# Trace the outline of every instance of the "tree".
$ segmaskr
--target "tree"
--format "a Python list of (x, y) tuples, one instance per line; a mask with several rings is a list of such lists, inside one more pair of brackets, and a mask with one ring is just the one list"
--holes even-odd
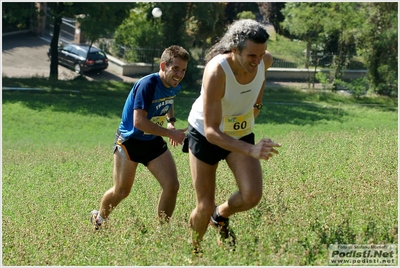
[(53, 17), (54, 21), (53, 36), (50, 45), (51, 62), (50, 63), (50, 73), (49, 80), (58, 80), (58, 41), (61, 28), (62, 20), (63, 17), (70, 17), (74, 15), (75, 11), (72, 3), (56, 2), (47, 3), (49, 10), (49, 14)]
[[(114, 38), (116, 44), (132, 49), (137, 48), (164, 48), (173, 45), (179, 45), (189, 50), (194, 47), (198, 47), (202, 48), (202, 54), (213, 43), (215, 37), (220, 36), (224, 30), (225, 22), (224, 17), (225, 3), (210, 3), (206, 2), (202, 3), (195, 2), (181, 3), (157, 2), (159, 3), (139, 3), (131, 12), (129, 18), (125, 19), (121, 25), (115, 32)], [(184, 83), (193, 83), (199, 76), (197, 68), (195, 66), (199, 64), (193, 56), (189, 64)], [(157, 6), (162, 10), (162, 18), (154, 19), (151, 13), (152, 9)], [(139, 54), (132, 50), (127, 56), (134, 60), (139, 58)]]
[(281, 26), (281, 22), (283, 22), (285, 18), (284, 17), (281, 11), (285, 6), (286, 2), (258, 2), (259, 11), (263, 17), (263, 20), (273, 25), (275, 29), (276, 32), (282, 35), (287, 36), (290, 34)]
[(287, 30), (293, 35), (307, 43), (306, 52), (306, 67), (308, 64), (308, 60), (310, 57), (311, 45), (321, 43), (320, 38), (323, 31), (322, 25), (320, 21), (322, 17), (318, 11), (318, 3), (296, 2), (291, 2), (286, 4), (285, 8), (282, 9), (282, 13), (285, 18), (282, 23), (282, 27)]
[[(323, 13), (324, 9), (319, 6), (325, 3), (288, 2), (285, 6), (281, 11), (285, 18), (283, 22), (281, 23), (283, 28), (287, 30), (289, 33), (306, 42), (306, 46), (305, 61), (306, 69), (309, 65), (309, 61), (311, 54), (312, 50), (319, 50), (323, 45), (325, 37), (323, 34), (323, 27), (321, 20), (324, 14)], [(314, 87), (314, 76), (312, 80)]]
[[(131, 10), (129, 17), (124, 20), (120, 26), (116, 29), (114, 37), (117, 44), (131, 48), (164, 48), (174, 44), (184, 46), (191, 41), (186, 30), (186, 23), (190, 18), (189, 13), (192, 3), (175, 2), (177, 3), (160, 2), (156, 3), (147, 2), (145, 3), (139, 3), (135, 8)], [(162, 16), (158, 19), (153, 18), (152, 11), (156, 6), (162, 10)]]
[[(171, 3), (163, 2), (158, 4), (163, 12), (162, 21), (162, 38), (164, 39), (163, 44), (166, 46), (177, 44), (182, 46), (189, 50), (197, 45), (201, 46), (203, 53), (217, 35), (223, 31), (224, 24), (223, 17), (224, 16), (223, 9), (225, 5), (224, 3), (198, 3), (194, 2), (184, 3)], [(193, 57), (188, 66), (188, 70), (186, 74), (184, 82), (194, 86), (197, 82), (200, 76), (199, 70), (196, 67), (198, 63)]]
[(2, 29), (3, 33), (15, 31), (28, 29), (33, 26), (31, 22), (35, 23), (34, 17), (35, 19), (37, 12), (34, 3), (30, 2), (22, 2), (18, 3), (12, 2), (2, 2)]
[(398, 2), (370, 2), (363, 3), (367, 12), (367, 16), (363, 23), (364, 27), (360, 28), (362, 35), (357, 44), (367, 62), (368, 68), (368, 77), (372, 90), (379, 94), (392, 95), (398, 96)]
[(307, 42), (307, 52), (309, 52), (312, 44), (322, 48), (324, 52), (335, 53), (332, 61), (330, 81), (334, 84), (332, 89), (336, 90), (336, 83), (340, 81), (352, 55), (357, 52), (362, 54), (365, 58), (367, 63), (369, 84), (378, 94), (397, 94), (398, 68), (398, 4), (394, 2), (365, 2), (327, 2), (325, 3), (287, 3), (282, 12), (286, 18), (282, 24), (290, 33), (295, 35)]
[(333, 90), (336, 90), (336, 81), (341, 79), (346, 68), (350, 58), (355, 52), (355, 45), (356, 41), (359, 37), (359, 29), (362, 25), (364, 20), (362, 5), (356, 2), (325, 2), (323, 3), (287, 3), (285, 7), (282, 11), (285, 17), (285, 19), (282, 24), (290, 33), (295, 35), (307, 42), (306, 55), (306, 67), (308, 67), (310, 54), (315, 54), (320, 51), (325, 55), (329, 53), (334, 55), (332, 58), (330, 83), (333, 82)]
[(193, 36), (194, 40), (193, 45), (195, 47), (201, 47), (201, 53), (200, 60), (204, 59), (206, 50), (216, 41), (215, 39), (223, 34), (225, 24), (224, 15), (225, 4), (221, 3), (192, 3), (191, 12), (190, 17), (187, 24), (187, 30), (190, 36)]
[[(331, 2), (327, 7), (327, 12), (328, 11), (322, 21), (323, 28), (325, 35), (329, 37), (329, 39), (334, 40), (334, 49), (329, 50), (336, 54), (333, 58), (331, 69), (332, 73), (331, 80), (333, 83), (333, 90), (337, 90), (337, 86), (336, 81), (341, 80), (350, 60), (356, 52), (355, 44), (356, 40), (360, 38), (360, 26), (364, 23), (365, 19), (363, 6), (359, 3), (355, 2)], [(329, 48), (327, 41), (326, 44), (325, 48)]]
[(130, 11), (137, 3), (126, 2), (128, 3), (117, 2), (113, 3), (99, 2), (93, 3), (89, 2), (87, 3), (77, 3), (77, 9), (85, 16), (77, 16), (77, 19), (80, 24), (81, 30), (85, 33), (85, 37), (89, 40), (90, 44), (91, 45), (100, 38), (105, 37), (112, 36), (116, 28), (121, 24), (123, 20), (129, 16)]

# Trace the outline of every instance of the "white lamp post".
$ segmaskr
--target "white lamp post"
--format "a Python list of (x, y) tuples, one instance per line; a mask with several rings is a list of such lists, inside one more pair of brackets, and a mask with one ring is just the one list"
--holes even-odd
[[(154, 19), (156, 20), (161, 17), (162, 13), (161, 9), (157, 7), (155, 7), (154, 9), (153, 7), (152, 14)], [(151, 72), (153, 72), (154, 66), (155, 50), (155, 42), (153, 42), (153, 52), (152, 63)]]

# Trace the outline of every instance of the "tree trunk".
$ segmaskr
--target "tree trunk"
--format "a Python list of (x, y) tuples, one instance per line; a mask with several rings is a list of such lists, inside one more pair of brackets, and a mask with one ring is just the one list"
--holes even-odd
[(61, 27), (62, 21), (62, 17), (56, 16), (54, 22), (54, 26), (53, 35), (50, 46), (51, 59), (50, 68), (50, 77), (48, 77), (52, 80), (58, 80), (58, 49), (59, 41), (58, 43)]
[(309, 65), (311, 50), (311, 41), (308, 37), (307, 40), (306, 46), (305, 61), (305, 66), (308, 70)]

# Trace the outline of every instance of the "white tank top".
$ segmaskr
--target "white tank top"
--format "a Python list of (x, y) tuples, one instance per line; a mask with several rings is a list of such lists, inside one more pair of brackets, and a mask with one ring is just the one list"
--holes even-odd
[[(253, 106), (255, 103), (265, 79), (265, 65), (263, 61), (259, 64), (256, 76), (250, 83), (243, 85), (238, 83), (233, 72), (230, 67), (228, 62), (223, 54), (219, 54), (210, 61), (218, 61), (225, 73), (226, 77), (225, 84), (226, 84), (224, 97), (221, 99), (222, 111), (222, 119), (219, 127), (221, 131), (233, 137), (238, 139), (251, 133), (254, 126), (254, 121)], [(203, 99), (204, 88), (202, 86), (200, 95), (193, 104), (187, 121), (200, 133), (205, 137), (204, 126)]]

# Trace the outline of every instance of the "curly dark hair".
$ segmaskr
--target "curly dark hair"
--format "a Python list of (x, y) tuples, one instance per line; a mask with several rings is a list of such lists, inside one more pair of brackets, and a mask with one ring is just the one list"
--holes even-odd
[(269, 38), (269, 34), (263, 26), (263, 25), (251, 19), (242, 19), (244, 20), (239, 20), (232, 23), (223, 37), (215, 44), (211, 47), (208, 53), (205, 58), (206, 62), (210, 61), (215, 55), (231, 52), (233, 48), (237, 48), (240, 54), (244, 48), (246, 40), (250, 40), (254, 42), (259, 44), (266, 43)]

